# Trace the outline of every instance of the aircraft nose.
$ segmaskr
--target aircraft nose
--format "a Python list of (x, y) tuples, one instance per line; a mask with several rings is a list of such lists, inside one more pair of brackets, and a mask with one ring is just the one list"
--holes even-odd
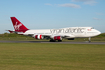
[(102, 33), (99, 31), (97, 31), (97, 34), (100, 35)]

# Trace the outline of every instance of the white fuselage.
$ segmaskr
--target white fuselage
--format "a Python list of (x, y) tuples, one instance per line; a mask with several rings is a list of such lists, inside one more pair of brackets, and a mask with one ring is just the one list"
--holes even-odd
[(99, 30), (94, 29), (91, 27), (72, 27), (57, 29), (45, 29), (35, 30), (31, 30), (26, 27), (15, 17), (10, 17), (14, 28), (15, 30), (14, 31), (8, 30), (10, 33), (14, 33), (24, 35), (30, 36), (36, 39), (50, 39), (50, 42), (58, 40), (56, 41), (61, 42), (63, 38), (65, 38), (69, 40), (73, 40), (74, 38), (89, 37), (90, 40), (90, 37), (93, 37), (98, 35), (102, 33), (98, 31)]
[(52, 37), (55, 36), (61, 36), (67, 38), (72, 38), (85, 37), (93, 37), (98, 35), (102, 33), (98, 31), (99, 30), (94, 29), (91, 27), (70, 27), (68, 28), (54, 29), (47, 29), (33, 30), (28, 30), (24, 33), (22, 34), (26, 35), (30, 35), (28, 34), (33, 35), (33, 34), (36, 35), (40, 35), (38, 34)]

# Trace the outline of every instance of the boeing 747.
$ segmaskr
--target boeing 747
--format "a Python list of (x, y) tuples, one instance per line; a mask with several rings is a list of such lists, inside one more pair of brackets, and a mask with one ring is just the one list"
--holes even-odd
[(101, 32), (91, 27), (70, 27), (66, 28), (54, 29), (45, 29), (33, 30), (29, 29), (21, 23), (18, 19), (14, 17), (10, 17), (13, 24), (13, 26), (15, 30), (11, 31), (12, 30), (7, 30), (11, 33), (14, 33), (27, 36), (30, 36), (36, 39), (50, 39), (50, 42), (55, 42), (56, 41), (61, 42), (63, 38), (70, 40), (74, 40), (76, 38), (89, 38), (89, 43), (91, 41), (90, 38), (98, 35), (102, 33)]

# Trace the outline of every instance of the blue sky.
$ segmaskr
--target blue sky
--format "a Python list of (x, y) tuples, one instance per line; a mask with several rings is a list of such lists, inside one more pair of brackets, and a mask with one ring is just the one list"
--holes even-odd
[(20, 20), (27, 28), (32, 29), (49, 29), (56, 28), (73, 27), (84, 27), (89, 26), (93, 27), (98, 30), (102, 32), (105, 32), (105, 0), (0, 0), (0, 33), (5, 33), (6, 31), (4, 30), (9, 30), (7, 29), (13, 30), (13, 26), (11, 22), (10, 17), (14, 16)]

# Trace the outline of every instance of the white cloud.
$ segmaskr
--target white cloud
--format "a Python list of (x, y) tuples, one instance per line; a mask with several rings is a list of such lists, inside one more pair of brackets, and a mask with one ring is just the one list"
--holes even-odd
[(79, 5), (68, 3), (64, 4), (58, 4), (58, 6), (65, 7), (76, 8), (81, 8), (80, 5)]
[(47, 5), (52, 6), (52, 4), (48, 3), (44, 4)]
[(103, 19), (95, 18), (95, 17), (92, 19), (97, 20), (101, 20)]
[(72, 0), (72, 2), (84, 2), (84, 4), (91, 5), (93, 5), (97, 3), (95, 0)]
[(102, 13), (94, 13), (97, 15), (105, 15)]

